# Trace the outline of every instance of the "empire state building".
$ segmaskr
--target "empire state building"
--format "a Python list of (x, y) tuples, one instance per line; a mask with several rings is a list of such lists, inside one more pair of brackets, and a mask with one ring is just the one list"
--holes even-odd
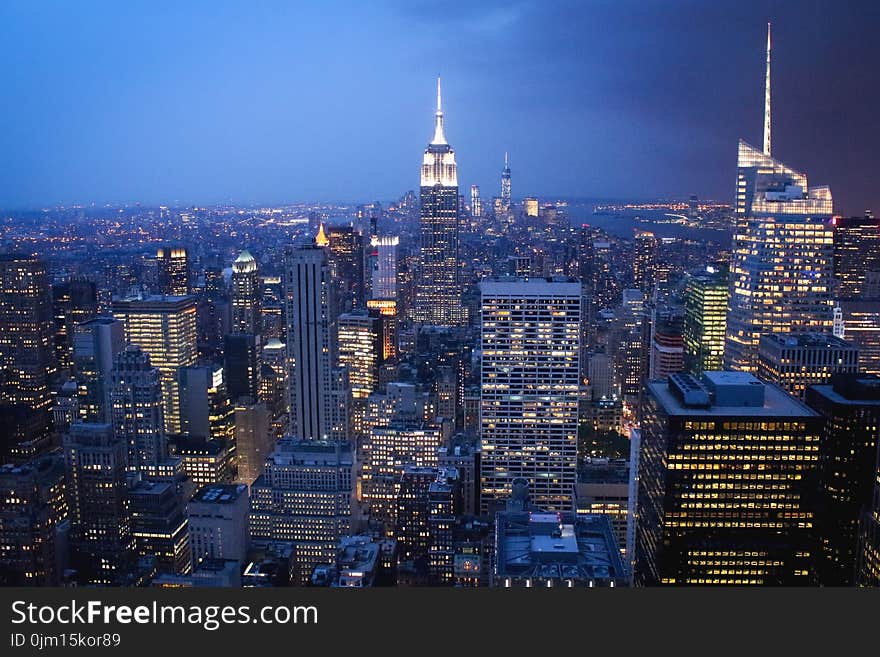
[(420, 199), (420, 262), (421, 270), (412, 317), (417, 323), (441, 326), (463, 325), (467, 320), (466, 310), (462, 307), (458, 257), (459, 242), (458, 221), (459, 193), (455, 155), (445, 136), (441, 97), (440, 80), (438, 76), (437, 87), (437, 109), (435, 115), (435, 129), (433, 138), (425, 150), (421, 172)]

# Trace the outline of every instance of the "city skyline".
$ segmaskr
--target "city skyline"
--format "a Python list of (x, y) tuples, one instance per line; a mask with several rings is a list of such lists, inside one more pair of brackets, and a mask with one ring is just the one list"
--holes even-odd
[[(443, 75), (446, 106), (454, 116), (462, 185), (479, 184), (486, 199), (498, 194), (504, 153), (509, 151), (516, 196), (600, 198), (730, 198), (734, 179), (729, 146), (738, 138), (760, 144), (764, 29), (767, 19), (774, 22), (774, 155), (800, 165), (831, 186), (841, 214), (856, 214), (880, 201), (870, 182), (877, 135), (870, 127), (870, 90), (867, 43), (873, 15), (811, 2), (805, 11), (785, 11), (792, 3), (682, 4), (689, 21), (675, 20), (675, 13), (639, 3), (635, 16), (626, 2), (614, 7), (558, 3), (450, 7), (441, 14), (426, 5), (386, 3), (367, 16), (351, 5), (337, 22), (303, 9), (293, 38), (285, 38), (293, 17), (287, 8), (269, 5), (246, 13), (225, 4), (212, 20), (200, 5), (151, 13), (144, 6), (130, 5), (125, 15), (77, 7), (80, 28), (70, 31), (64, 6), (32, 12), (11, 4), (0, 10), (21, 36), (5, 45), (16, 72), (6, 84), (11, 102), (1, 143), (9, 161), (0, 168), (0, 207), (17, 208), (91, 203), (200, 204), (394, 198), (414, 186), (412, 147), (424, 142), (434, 76)], [(370, 176), (359, 178), (343, 164), (353, 148), (369, 150), (375, 165)], [(440, 61), (431, 53), (443, 44), (435, 28), (455, 27), (457, 40)], [(376, 24), (384, 25), (381, 40), (367, 39), (369, 56), (357, 60), (366, 33)], [(326, 70), (318, 81), (303, 63), (327, 54)], [(163, 38), (188, 46), (156, 53)], [(43, 89), (48, 85), (70, 101), (58, 104)], [(319, 38), (338, 33), (330, 54)], [(117, 56), (109, 63), (101, 48), (113, 48)], [(215, 47), (196, 49), (199, 39)], [(400, 62), (396, 53), (416, 53)]]

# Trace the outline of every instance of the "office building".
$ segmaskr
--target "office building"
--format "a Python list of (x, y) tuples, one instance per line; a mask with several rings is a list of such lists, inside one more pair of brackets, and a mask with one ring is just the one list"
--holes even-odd
[(346, 368), (352, 397), (356, 399), (364, 399), (377, 389), (379, 381), (379, 371), (384, 359), (382, 317), (378, 310), (368, 310), (362, 309), (340, 315), (338, 319), (338, 357), (339, 365)]
[(232, 274), (231, 278), (232, 290), (231, 298), (232, 312), (232, 320), (231, 333), (262, 334), (262, 289), (256, 260), (247, 250), (243, 250), (232, 264)]
[(723, 363), (727, 313), (728, 281), (726, 273), (710, 266), (705, 272), (689, 276), (685, 285), (685, 313), (683, 329), (684, 355), (684, 364), (686, 371), (698, 376), (704, 371), (722, 369)]
[(474, 218), (480, 218), (483, 214), (483, 206), (480, 194), (480, 189), (478, 185), (474, 184), (471, 187), (471, 213)]
[(183, 470), (196, 489), (206, 485), (232, 483), (233, 477), (235, 450), (232, 441), (225, 441), (218, 439), (207, 440), (200, 438), (191, 438), (187, 436), (175, 436), (169, 442), (169, 451), (170, 455), (181, 459)]
[(859, 351), (853, 344), (829, 334), (817, 333), (772, 333), (762, 335), (759, 343), (757, 377), (777, 385), (795, 397), (802, 399), (808, 386), (828, 383), (834, 374), (856, 374), (859, 370)]
[(175, 296), (184, 296), (190, 294), (190, 269), (188, 253), (186, 248), (181, 246), (163, 246), (158, 249), (156, 257), (158, 272), (158, 293), (162, 295)]
[(57, 552), (61, 551), (56, 538), (60, 523), (66, 520), (68, 513), (65, 485), (65, 466), (63, 458), (51, 453), (20, 465), (8, 464), (0, 466), (0, 586), (58, 586), (62, 575), (57, 566)]
[(572, 510), (571, 497), (576, 480), (581, 302), (581, 284), (570, 280), (520, 279), (484, 279), (481, 285), (482, 302), (481, 415), (482, 465), (481, 511), (486, 512), (510, 494), (513, 478), (527, 478), (537, 504), (551, 510)]
[[(806, 403), (825, 419), (819, 447), (819, 499), (815, 530), (817, 541), (816, 567), (817, 583), (824, 586), (851, 586), (855, 581), (859, 560), (859, 528), (869, 529), (876, 524), (876, 486), (878, 482), (878, 447), (880, 443), (880, 376), (850, 374), (833, 376), (830, 382), (806, 388)], [(861, 564), (871, 562), (870, 549), (865, 560), (863, 550)]]
[[(831, 219), (833, 211), (831, 190), (826, 186), (809, 188), (806, 174), (796, 171), (770, 156), (769, 72), (765, 108), (765, 144), (763, 152), (741, 140), (738, 149), (735, 213), (737, 218), (731, 262), (729, 308), (726, 331), (725, 364), (727, 368), (750, 372), (756, 371), (758, 343), (762, 334), (776, 332), (831, 332), (832, 320), (834, 240)], [(769, 34), (768, 30), (768, 72), (769, 68)]]
[(461, 290), (459, 274), (459, 193), (455, 153), (446, 140), (440, 90), (440, 82), (438, 78), (434, 136), (425, 151), (421, 172), (420, 203), (420, 275), (418, 279), (413, 316), (414, 321), (421, 324), (452, 326), (466, 323), (467, 317), (461, 301)]
[(162, 388), (163, 409), (165, 428), (168, 433), (180, 433), (179, 394), (177, 368), (194, 365), (197, 357), (196, 332), (196, 304), (194, 296), (147, 296), (115, 300), (112, 305), (113, 315), (123, 323), (126, 343), (137, 345), (149, 355), (151, 363), (159, 369)]
[(52, 307), (54, 326), (53, 343), (56, 363), (59, 373), (71, 372), (72, 366), (74, 328), (77, 324), (88, 321), (97, 315), (98, 309), (97, 288), (94, 282), (81, 278), (74, 278), (51, 285)]
[(160, 371), (151, 364), (150, 356), (136, 345), (128, 345), (125, 350), (116, 355), (109, 379), (109, 393), (111, 421), (116, 438), (127, 445), (127, 465), (130, 471), (144, 473), (162, 463), (167, 458), (167, 443), (163, 417), (163, 406)]
[(395, 236), (376, 237), (370, 244), (376, 253), (375, 264), (371, 273), (372, 283), (371, 298), (378, 300), (398, 300), (398, 286), (397, 277), (399, 238)]
[(265, 471), (250, 488), (251, 509), (249, 518), (251, 543), (261, 545), (277, 542), (293, 543), (297, 570), (297, 583), (304, 584), (308, 582), (316, 565), (333, 563), (339, 538), (350, 533), (353, 486), (353, 452), (350, 444), (324, 441), (286, 439), (279, 442), (267, 460)]
[(634, 237), (633, 248), (633, 281), (634, 287), (648, 293), (652, 291), (656, 282), (657, 269), (659, 254), (659, 242), (653, 233), (648, 231), (637, 230)]
[(837, 298), (846, 299), (880, 297), (880, 293), (870, 289), (872, 281), (876, 281), (880, 271), (880, 219), (867, 212), (865, 216), (847, 218), (835, 217), (833, 223), (834, 245), (834, 271), (837, 282)]
[(224, 375), (227, 394), (234, 401), (244, 397), (257, 401), (259, 393), (259, 381), (261, 348), (259, 335), (244, 333), (233, 333), (225, 336), (224, 341)]
[(123, 583), (132, 562), (134, 545), (126, 479), (128, 444), (116, 435), (109, 424), (78, 423), (73, 425), (64, 437), (63, 446), (66, 464), (69, 513), (71, 522), (70, 543), (73, 552), (71, 562), (77, 569), (79, 581), (85, 584), (110, 585)]
[(635, 554), (635, 582), (644, 585), (807, 585), (811, 583), (815, 505), (807, 482), (817, 471), (823, 421), (820, 415), (783, 391), (744, 372), (705, 371), (701, 380), (684, 373), (671, 376), (665, 381), (647, 381), (641, 424), (638, 485), (638, 512)]
[(649, 362), (649, 379), (663, 379), (684, 369), (684, 340), (683, 336), (684, 316), (676, 310), (662, 309), (655, 309), (653, 313)]
[(179, 368), (178, 373), (178, 382), (180, 394), (181, 433), (191, 439), (210, 440), (220, 440), (230, 444), (233, 438), (234, 408), (226, 391), (223, 368), (217, 365)]
[(334, 289), (331, 298), (333, 303), (331, 307), (333, 316), (337, 317), (341, 314), (363, 306), (365, 294), (365, 262), (363, 236), (351, 225), (333, 225), (326, 228), (328, 259)]
[(239, 401), (234, 407), (234, 442), (236, 453), (237, 474), (236, 481), (242, 482), (250, 486), (262, 474), (266, 459), (272, 452), (274, 440), (269, 430), (269, 422), (268, 409), (264, 403), (251, 403)]
[(186, 510), (188, 521), (190, 547), (194, 567), (206, 559), (230, 559), (245, 564), (249, 542), (248, 524), (249, 504), (248, 487), (243, 484), (213, 484), (201, 487), (189, 502)]
[(116, 355), (124, 349), (124, 336), (123, 325), (119, 320), (109, 317), (98, 317), (74, 326), (73, 338), (73, 361), (78, 389), (78, 407), (79, 419), (85, 422), (110, 422), (109, 392), (110, 388), (109, 376)]
[(52, 346), (53, 324), (47, 269), (44, 262), (26, 254), (7, 253), (0, 255), (0, 416), (4, 416), (5, 442), (0, 448), (3, 459), (22, 463), (48, 448), (51, 398), (49, 384), (56, 367)]
[(436, 467), (438, 463), (438, 452), (443, 440), (441, 425), (423, 423), (412, 418), (408, 421), (392, 418), (385, 425), (373, 425), (364, 439), (362, 447), (362, 496), (369, 509), (372, 518), (388, 526), (394, 522), (400, 478), (405, 467)]
[(187, 519), (184, 512), (184, 500), (177, 486), (171, 481), (152, 481), (142, 480), (136, 482), (129, 490), (129, 507), (131, 518), (131, 529), (135, 554), (140, 558), (148, 557), (153, 559), (158, 572), (179, 573), (185, 574), (191, 571), (191, 557)]
[(287, 249), (285, 256), (285, 294), (287, 329), (286, 343), (288, 354), (291, 435), (305, 439), (321, 440), (329, 438), (331, 433), (334, 397), (331, 353), (335, 346), (335, 323), (331, 315), (331, 301), (330, 270), (324, 248), (317, 246), (302, 246)]

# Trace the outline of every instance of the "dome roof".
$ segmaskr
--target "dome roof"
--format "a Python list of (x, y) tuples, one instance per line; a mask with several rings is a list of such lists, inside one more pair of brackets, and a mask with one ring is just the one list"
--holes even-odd
[(243, 250), (233, 263), (233, 271), (238, 272), (242, 272), (255, 271), (257, 268), (257, 264), (255, 259), (247, 250)]

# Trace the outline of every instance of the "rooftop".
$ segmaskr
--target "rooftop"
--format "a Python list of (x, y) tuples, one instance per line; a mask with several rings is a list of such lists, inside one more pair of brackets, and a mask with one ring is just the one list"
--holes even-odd
[(498, 514), (496, 538), (497, 563), (496, 572), (500, 578), (577, 580), (581, 582), (606, 581), (619, 581), (625, 579), (626, 573), (608, 518), (600, 515), (576, 515), (539, 512), (507, 512)]
[(246, 495), (248, 487), (244, 484), (209, 484), (204, 486), (196, 492), (191, 501), (197, 502), (221, 504), (231, 504), (237, 501), (242, 495)]
[[(816, 417), (817, 413), (803, 403), (772, 384), (761, 382), (750, 373), (727, 371), (703, 372), (703, 383), (691, 376), (680, 374), (674, 375), (665, 380), (654, 380), (646, 382), (646, 388), (670, 416), (718, 416), (792, 418)], [(686, 394), (682, 395), (675, 386), (687, 386)]]

